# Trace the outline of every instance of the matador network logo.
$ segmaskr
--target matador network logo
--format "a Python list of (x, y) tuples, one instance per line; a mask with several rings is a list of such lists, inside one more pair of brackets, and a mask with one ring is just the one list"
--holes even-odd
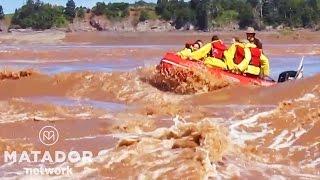
[(51, 126), (44, 126), (39, 132), (39, 139), (41, 143), (47, 146), (51, 146), (55, 144), (59, 139), (59, 133), (57, 129), (55, 127)]

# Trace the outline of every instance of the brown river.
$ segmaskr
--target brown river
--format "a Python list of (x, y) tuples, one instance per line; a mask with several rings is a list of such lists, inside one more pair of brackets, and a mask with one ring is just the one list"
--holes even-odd
[[(0, 79), (0, 177), (8, 179), (186, 179), (320, 179), (320, 44), (302, 44), (296, 43), (278, 44), (265, 43), (264, 48), (270, 58), (272, 77), (276, 79), (281, 71), (296, 70), (303, 55), (305, 59), (303, 79), (275, 85), (270, 87), (244, 86), (217, 79), (204, 72), (184, 83), (174, 82), (174, 79), (166, 79), (157, 75), (156, 66), (165, 52), (179, 50), (182, 46), (172, 40), (167, 44), (161, 39), (137, 43), (137, 37), (128, 40), (112, 38), (110, 42), (96, 40), (92, 43), (75, 41), (53, 44), (0, 44), (0, 64), (2, 75)], [(90, 151), (94, 156), (74, 162), (67, 158), (61, 162), (42, 161), (46, 151), (54, 158), (57, 151), (64, 153)], [(59, 137), (53, 145), (44, 145), (39, 134), (44, 126), (56, 127)], [(25, 169), (54, 168), (66, 168), (70, 168), (72, 173), (43, 174), (38, 171), (29, 172)], [(22, 71), (28, 71), (27, 76), (16, 79), (3, 74)], [(8, 161), (6, 153), (16, 152), (17, 161)], [(36, 151), (40, 152), (38, 160), (31, 153)]]

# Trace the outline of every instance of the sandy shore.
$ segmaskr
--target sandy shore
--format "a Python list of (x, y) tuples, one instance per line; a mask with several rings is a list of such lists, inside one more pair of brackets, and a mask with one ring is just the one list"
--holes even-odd
[[(192, 31), (158, 32), (157, 33), (151, 32), (78, 32), (66, 33), (61, 31), (51, 30), (45, 30), (47, 31), (31, 32), (28, 31), (24, 32), (0, 33), (0, 40), (2, 44), (14, 44), (37, 43), (79, 43), (94, 44), (117, 45), (165, 45), (172, 44), (178, 45), (183, 44), (188, 41), (194, 41), (198, 39), (209, 42), (212, 35), (217, 35), (226, 42), (231, 42), (233, 37), (245, 38), (245, 31), (211, 32), (196, 32)], [(317, 44), (320, 40), (320, 33), (318, 32), (306, 30), (299, 30), (295, 31), (274, 31), (266, 32), (268, 31), (257, 32), (257, 36), (266, 44)]]
[[(236, 31), (232, 32), (160, 32), (156, 33), (150, 32), (135, 32), (137, 33), (129, 32), (125, 33), (103, 32), (96, 32), (94, 33), (90, 32), (68, 33), (63, 41), (71, 43), (87, 43), (116, 45), (125, 45), (129, 44), (144, 45), (148, 44), (155, 45), (160, 45), (173, 44), (178, 45), (183, 44), (188, 41), (194, 41), (198, 39), (208, 42), (211, 40), (212, 35), (216, 34), (227, 43), (231, 42), (232, 38), (236, 36), (236, 37), (245, 38), (245, 31)], [(320, 42), (320, 33), (305, 30), (303, 31), (281, 32), (271, 31), (273, 32), (257, 32), (257, 36), (266, 44), (314, 44)]]
[(43, 44), (52, 44), (61, 43), (65, 37), (66, 33), (60, 31), (56, 31), (48, 30), (47, 31), (31, 32), (20, 32), (4, 33), (0, 34), (0, 40), (1, 44), (28, 44), (32, 43)]

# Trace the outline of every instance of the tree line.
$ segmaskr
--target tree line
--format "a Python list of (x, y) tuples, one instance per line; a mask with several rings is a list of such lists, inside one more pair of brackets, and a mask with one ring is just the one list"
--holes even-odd
[[(87, 12), (91, 12), (92, 15), (105, 16), (111, 20), (117, 21), (130, 16), (130, 8), (143, 7), (149, 7), (141, 10), (140, 14), (139, 21), (158, 18), (172, 22), (175, 27), (179, 29), (187, 25), (193, 25), (196, 29), (203, 30), (209, 30), (218, 27), (224, 27), (230, 24), (238, 24), (239, 28), (245, 28), (250, 26), (261, 30), (268, 26), (276, 27), (280, 25), (291, 27), (296, 27), (313, 28), (319, 26), (320, 18), (320, 0), (192, 0), (188, 1), (178, 0), (157, 0), (157, 3), (147, 3), (141, 0), (133, 4), (123, 3), (111, 3), (97, 2), (95, 6), (91, 9), (83, 7), (77, 7), (74, 0), (68, 0), (65, 6), (57, 6), (37, 0), (27, 0), (25, 5), (15, 10), (15, 13), (13, 14), (10, 28), (21, 28), (48, 29), (54, 27), (64, 27), (69, 23), (73, 22), (74, 18), (84, 18)], [(2, 7), (0, 5), (0, 20), (5, 18)]]
[(185, 2), (182, 0), (158, 0), (157, 2), (156, 11), (164, 20), (171, 20), (175, 24), (176, 28), (180, 28), (189, 23), (201, 30), (207, 30), (216, 27), (223, 26), (229, 23), (236, 22), (241, 29), (249, 26), (259, 29), (263, 29), (267, 26), (277, 26), (281, 25), (289, 27), (302, 27), (309, 28), (317, 26), (319, 24), (320, 16), (320, 0), (190, 0), (189, 2)]
[(55, 6), (48, 3), (44, 3), (39, 0), (27, 0), (25, 5), (18, 9), (16, 9), (12, 17), (10, 28), (22, 28), (45, 29), (49, 29), (53, 27), (63, 27), (67, 25), (68, 21), (72, 21), (75, 16), (75, 4), (72, 0), (68, 0), (66, 7), (60, 6)]

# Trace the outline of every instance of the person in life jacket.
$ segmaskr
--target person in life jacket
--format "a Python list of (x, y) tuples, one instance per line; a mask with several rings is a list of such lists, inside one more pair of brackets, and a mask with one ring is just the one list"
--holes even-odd
[(192, 52), (196, 51), (200, 49), (200, 44), (198, 43), (194, 43), (192, 46)]
[(235, 37), (233, 38), (233, 42), (231, 45), (224, 53), (225, 58), (225, 62), (227, 66), (228, 70), (232, 71), (233, 72), (240, 72), (245, 70), (242, 66), (238, 67), (238, 65), (239, 63), (234, 61), (236, 58), (244, 60), (249, 61), (250, 57), (250, 52), (245, 48), (245, 44), (239, 41), (241, 40), (237, 37)]
[(181, 58), (186, 59), (190, 56), (193, 50), (193, 44), (188, 42), (185, 44), (185, 48), (177, 53), (177, 56), (178, 54)]
[(258, 49), (260, 49), (261, 53), (262, 53), (261, 56), (260, 61), (261, 59), (261, 70), (260, 77), (269, 76), (270, 72), (269, 60), (268, 59), (264, 54), (262, 48), (263, 50), (263, 47), (261, 42), (257, 37), (256, 39), (256, 34), (254, 28), (250, 27), (249, 26), (246, 32), (247, 39), (250, 43), (255, 44)]
[(227, 48), (223, 41), (218, 38), (219, 37), (215, 35), (212, 37), (211, 48), (211, 49), (209, 53), (208, 52), (208, 57), (205, 58), (204, 64), (210, 67), (218, 67), (223, 69), (227, 69), (227, 66), (224, 60), (224, 51), (228, 49)]
[(198, 50), (193, 52), (190, 57), (192, 59), (201, 61), (203, 60), (205, 64), (211, 67), (217, 67), (225, 69), (227, 68), (226, 64), (225, 64), (223, 59), (224, 55), (223, 52), (226, 48), (226, 47), (222, 41), (217, 37), (219, 36), (214, 35), (212, 39), (212, 42), (206, 44), (201, 48)]
[(247, 48), (250, 50), (250, 55), (251, 57), (249, 62), (248, 60), (248, 65), (246, 61), (244, 64), (244, 66), (247, 65), (246, 69), (245, 69), (244, 73), (247, 74), (255, 76), (259, 76), (261, 71), (261, 60), (262, 52), (255, 44), (248, 42), (250, 43), (246, 43), (245, 46)]
[(248, 42), (236, 42), (229, 48), (227, 53), (226, 55), (227, 61), (227, 65), (230, 70), (237, 73), (242, 73), (251, 75), (256, 76), (260, 76), (258, 75), (263, 74), (265, 76), (269, 76), (269, 62), (267, 58), (263, 54), (261, 49), (260, 49), (254, 44), (247, 41)]
[(257, 38), (256, 39), (256, 34), (254, 28), (250, 27), (248, 27), (246, 33), (247, 39), (249, 42), (254, 44), (261, 49), (262, 49), (262, 45), (261, 41)]
[(199, 49), (203, 46), (203, 41), (199, 39), (195, 41), (197, 42), (193, 43), (196, 45), (197, 43), (199, 46), (198, 50)]
[(192, 52), (199, 50), (203, 45), (203, 44), (202, 40), (197, 40), (192, 46)]

